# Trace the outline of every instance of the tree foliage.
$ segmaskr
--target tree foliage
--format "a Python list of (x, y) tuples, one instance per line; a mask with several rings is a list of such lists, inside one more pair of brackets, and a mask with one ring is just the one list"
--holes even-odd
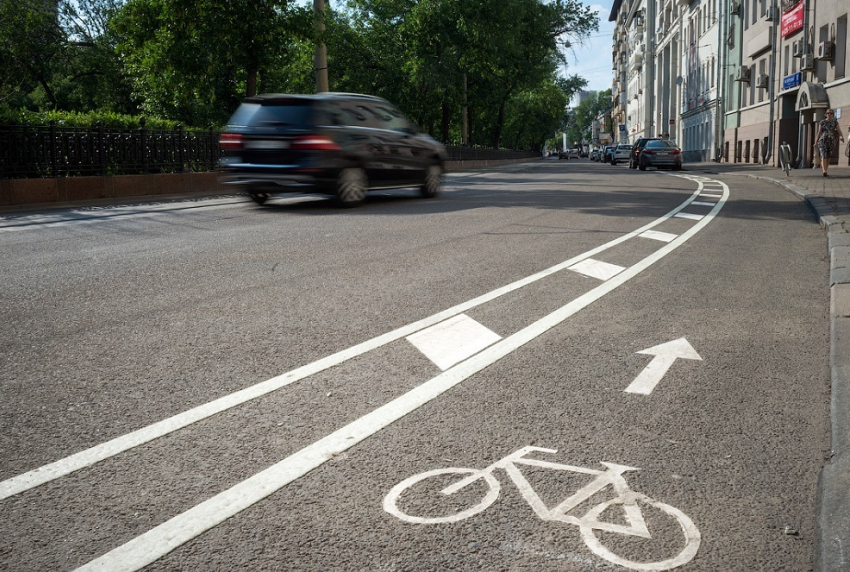
[(102, 110), (171, 119), (197, 126), (223, 123), (244, 96), (259, 92), (314, 92), (313, 53), (318, 42), (327, 44), (331, 90), (381, 95), (399, 105), (415, 122), (444, 142), (461, 143), (464, 119), (469, 127), (465, 143), (538, 149), (556, 128), (563, 127), (566, 102), (587, 83), (580, 77), (559, 78), (559, 72), (567, 67), (568, 46), (579, 43), (598, 27), (596, 14), (576, 0), (335, 0), (324, 12), (324, 33), (315, 24), (311, 8), (288, 0), (55, 0), (56, 11), (44, 10), (45, 0), (2, 0), (3, 19), (14, 29), (0, 37), (1, 75), (0, 104), (74, 111)]

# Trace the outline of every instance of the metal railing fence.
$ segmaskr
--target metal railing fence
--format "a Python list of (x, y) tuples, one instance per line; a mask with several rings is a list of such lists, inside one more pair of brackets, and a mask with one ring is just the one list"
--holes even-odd
[[(121, 129), (98, 126), (93, 128), (61, 127), (52, 122), (50, 126), (0, 126), (0, 178), (29, 178), (118, 175), (152, 173), (199, 172), (216, 170), (221, 152), (218, 145), (219, 132), (215, 130), (184, 130), (181, 126), (173, 130), (148, 130), (143, 118), (138, 129)], [(494, 160), (506, 160), (539, 157), (539, 152), (496, 149), (477, 147), (447, 146), (449, 161)]]
[(114, 175), (192, 171), (210, 171), (216, 168), (220, 154), (217, 130), (184, 130), (181, 126), (174, 130), (148, 130), (143, 119), (139, 129), (121, 129), (99, 126), (91, 128), (48, 126), (0, 126), (0, 178), (22, 178)]

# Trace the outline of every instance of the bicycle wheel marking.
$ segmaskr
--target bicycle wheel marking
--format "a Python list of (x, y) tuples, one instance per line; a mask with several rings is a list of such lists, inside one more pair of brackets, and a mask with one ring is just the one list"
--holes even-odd
[[(549, 330), (625, 283), (682, 245), (707, 225), (725, 204), (729, 189), (723, 184), (724, 196), (710, 212), (675, 240), (595, 288), (541, 319), (399, 397), (298, 452), (105, 554), (77, 570), (135, 571), (140, 569), (275, 492), (430, 401)], [(699, 183), (700, 188), (684, 203), (663, 217), (617, 239), (548, 269), (468, 302), (343, 351), (243, 391), (252, 396), (208, 414), (198, 417), (196, 421), (308, 376), (306, 369), (316, 373), (438, 322), (561, 270), (637, 236), (669, 219), (689, 205), (702, 189), (704, 178), (678, 175)], [(220, 401), (229, 403), (230, 395), (195, 409), (200, 410)], [(97, 458), (74, 469), (63, 468), (65, 474), (101, 460)], [(189, 424), (178, 415), (165, 422)], [(42, 484), (37, 483), (12, 492), (6, 496)], [(148, 441), (158, 436), (138, 435)], [(0, 486), (1, 492), (9, 481), (4, 481)], [(46, 482), (58, 477), (52, 476), (40, 482)], [(196, 410), (189, 410), (193, 415), (200, 416)], [(273, 381), (274, 389), (267, 388)]]
[[(681, 566), (692, 560), (698, 551), (702, 537), (691, 519), (678, 509), (631, 490), (623, 477), (623, 473), (640, 469), (604, 462), (605, 470), (591, 469), (525, 457), (532, 452), (556, 453), (556, 450), (530, 446), (522, 448), (484, 469), (452, 468), (431, 470), (408, 478), (391, 489), (384, 499), (383, 507), (386, 512), (406, 522), (414, 524), (438, 524), (453, 523), (480, 514), (494, 503), (500, 492), (500, 482), (492, 474), (498, 470), (503, 470), (538, 517), (545, 521), (552, 521), (579, 526), (582, 540), (591, 552), (611, 562), (630, 569), (650, 572), (668, 570)], [(597, 530), (651, 540), (652, 536), (642, 513), (639, 503), (655, 508), (663, 514), (675, 520), (684, 539), (684, 545), (678, 553), (662, 560), (648, 561), (630, 560), (609, 550), (596, 535)], [(467, 476), (440, 491), (448, 496), (483, 478), (489, 489), (483, 499), (473, 506), (449, 515), (424, 517), (408, 514), (399, 508), (399, 499), (408, 489), (429, 478), (451, 474)], [(519, 469), (522, 465), (586, 474), (596, 477), (555, 507), (548, 508)], [(591, 507), (583, 517), (567, 514), (610, 486), (617, 496)], [(610, 507), (620, 507), (627, 525), (613, 523), (600, 518)]]

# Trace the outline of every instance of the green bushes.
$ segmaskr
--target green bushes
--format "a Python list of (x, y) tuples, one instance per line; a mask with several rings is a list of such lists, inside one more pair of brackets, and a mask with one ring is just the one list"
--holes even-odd
[[(44, 111), (34, 111), (22, 109), (17, 110), (5, 108), (0, 108), (0, 125), (31, 126), (44, 126), (49, 125), (50, 121), (55, 121), (56, 126), (65, 127), (95, 127), (99, 121), (107, 128), (134, 129), (140, 127), (140, 121), (141, 117), (108, 112), (99, 112), (95, 111), (83, 113), (79, 112), (50, 110)], [(146, 118), (146, 128), (151, 129), (165, 129), (172, 130), (177, 128), (179, 122), (155, 117)]]

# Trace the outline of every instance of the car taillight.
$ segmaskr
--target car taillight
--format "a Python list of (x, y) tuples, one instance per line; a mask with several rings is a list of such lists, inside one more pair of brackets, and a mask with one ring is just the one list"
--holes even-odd
[(220, 136), (219, 145), (221, 150), (241, 150), (243, 147), (243, 138), (241, 134), (233, 134), (225, 133)]
[(307, 135), (298, 137), (291, 142), (290, 149), (295, 150), (324, 151), (336, 151), (341, 149), (339, 145), (329, 137), (320, 135)]
[(654, 151), (650, 150), (644, 149), (643, 153), (650, 155), (654, 155)]
[(671, 155), (676, 155), (680, 153), (680, 150), (676, 149), (672, 150), (670, 152)]

